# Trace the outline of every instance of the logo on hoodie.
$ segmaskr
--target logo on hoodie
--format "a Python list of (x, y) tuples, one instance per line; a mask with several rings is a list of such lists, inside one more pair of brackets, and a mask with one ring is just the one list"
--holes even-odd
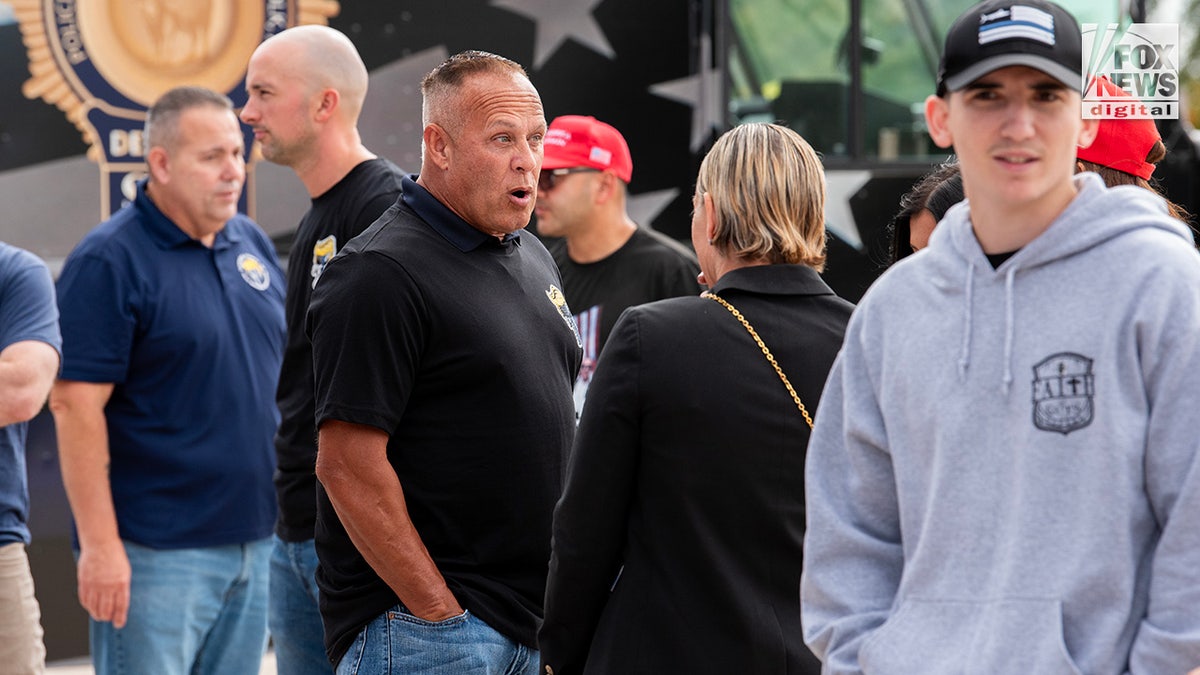
[(1092, 370), (1093, 360), (1075, 353), (1063, 352), (1049, 356), (1033, 367), (1034, 375), (1032, 384), (1033, 402), (1033, 422), (1037, 428), (1066, 435), (1075, 430), (1088, 426), (1093, 419), (1094, 377)]

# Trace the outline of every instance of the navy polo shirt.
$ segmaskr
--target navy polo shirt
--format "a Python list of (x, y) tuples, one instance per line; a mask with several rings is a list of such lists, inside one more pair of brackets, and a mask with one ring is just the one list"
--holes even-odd
[(156, 548), (184, 548), (241, 543), (270, 536), (275, 518), (273, 435), (279, 421), (274, 399), (285, 335), (283, 299), (285, 283), (269, 240), (251, 220), (238, 214), (216, 236), (211, 250), (184, 233), (148, 199), (141, 183), (135, 201), (89, 233), (68, 257), (58, 283), (64, 358), (63, 379), (116, 384), (105, 411), (111, 460), (110, 479), (121, 539)]
[[(19, 341), (41, 341), (62, 352), (52, 278), (44, 263), (33, 254), (0, 242), (0, 352)], [(29, 506), (25, 446), (28, 424), (23, 422), (0, 427), (0, 545), (20, 542), (29, 543), (30, 537), (27, 520)]]

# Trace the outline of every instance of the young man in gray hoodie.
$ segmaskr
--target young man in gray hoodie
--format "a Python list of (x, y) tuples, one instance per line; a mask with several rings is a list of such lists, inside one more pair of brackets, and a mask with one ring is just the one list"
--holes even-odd
[(829, 377), (808, 451), (806, 489), (808, 523), (801, 593), (805, 640), (831, 673), (1083, 673), (1099, 675), (1183, 673), (1200, 664), (1200, 464), (1194, 406), (1200, 398), (1200, 261), (1187, 226), (1168, 216), (1161, 198), (1135, 187), (1106, 188), (1095, 173), (1073, 174), (1076, 149), (1093, 141), (1097, 121), (1081, 119), (1080, 27), (1062, 7), (1038, 0), (982, 2), (962, 15), (947, 34), (937, 93), (925, 102), (931, 137), (959, 156), (967, 201), (950, 209), (925, 249), (893, 266), (864, 297), (850, 323), (843, 349)]

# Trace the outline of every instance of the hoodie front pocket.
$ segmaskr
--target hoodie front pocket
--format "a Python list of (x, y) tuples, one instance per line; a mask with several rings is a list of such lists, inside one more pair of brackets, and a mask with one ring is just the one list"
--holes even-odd
[(898, 611), (864, 641), (859, 656), (864, 675), (907, 675), (913, 673), (928, 675), (1029, 675), (1080, 675), (1080, 671), (1072, 661), (1064, 642), (1061, 604), (1058, 600), (1014, 599), (982, 601), (934, 600), (909, 598), (902, 603)]

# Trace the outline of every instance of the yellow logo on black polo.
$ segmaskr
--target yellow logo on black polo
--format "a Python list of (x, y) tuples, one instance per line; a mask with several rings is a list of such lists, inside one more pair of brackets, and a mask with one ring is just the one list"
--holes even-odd
[(310, 273), (312, 280), (312, 287), (315, 288), (320, 276), (327, 265), (337, 252), (337, 240), (335, 235), (331, 235), (317, 241), (313, 248), (313, 258)]
[(250, 253), (241, 253), (236, 260), (238, 271), (247, 284), (259, 291), (264, 291), (268, 289), (271, 281), (269, 269), (258, 257)]
[(565, 322), (572, 333), (579, 347), (583, 348), (583, 342), (579, 333), (577, 325), (569, 307), (564, 294), (555, 285), (551, 284), (549, 288), (545, 293), (555, 307), (557, 312)]

